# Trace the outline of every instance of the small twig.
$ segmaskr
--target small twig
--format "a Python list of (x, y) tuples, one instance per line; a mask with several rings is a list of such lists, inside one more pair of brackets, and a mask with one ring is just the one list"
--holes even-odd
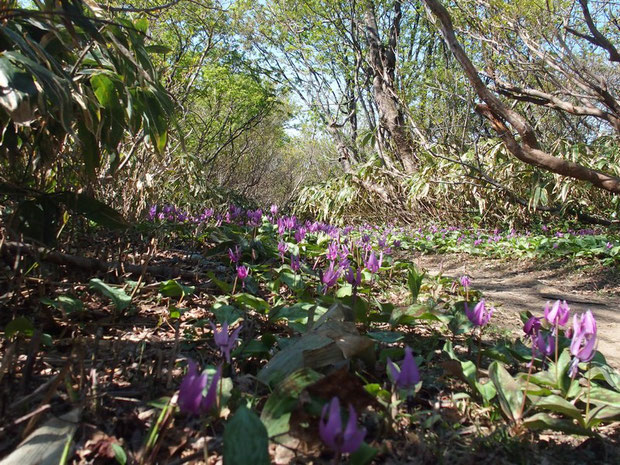
[(7, 348), (3, 357), (2, 362), (0, 366), (0, 383), (6, 373), (10, 372), (10, 368), (16, 349), (17, 345), (17, 341), (13, 341)]
[[(43, 405), (48, 404), (55, 393), (57, 389), (64, 380), (69, 371), (72, 364), (72, 359), (70, 355), (64, 366), (58, 375), (57, 375), (49, 386), (45, 395), (38, 408), (39, 408)], [(26, 437), (31, 433), (38, 421), (43, 412), (40, 412), (32, 417), (28, 423), (22, 434), (22, 438)]]
[(21, 391), (25, 390), (30, 380), (32, 374), (32, 370), (36, 359), (41, 340), (41, 332), (38, 328), (37, 330), (35, 330), (30, 342), (28, 352), (27, 359), (23, 369), (22, 374)]
[(169, 390), (172, 386), (172, 380), (174, 364), (176, 360), (178, 352), (179, 347), (180, 335), (180, 322), (178, 319), (175, 324), (175, 340), (173, 348), (171, 357), (169, 361), (168, 368), (167, 380), (166, 385)]

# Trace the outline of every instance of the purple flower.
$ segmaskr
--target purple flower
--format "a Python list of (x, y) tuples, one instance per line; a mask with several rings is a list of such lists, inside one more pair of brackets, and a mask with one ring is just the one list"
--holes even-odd
[(338, 257), (339, 253), (339, 248), (337, 243), (335, 242), (331, 242), (328, 247), (326, 255), (327, 260), (334, 260)]
[(374, 251), (372, 251), (369, 256), (365, 263), (366, 268), (371, 272), (373, 273), (377, 273), (380, 269), (383, 257), (383, 252), (380, 253), (380, 256), (378, 260), (377, 258)]
[(326, 293), (329, 288), (334, 286), (337, 282), (340, 276), (341, 270), (338, 268), (334, 269), (334, 262), (330, 262), (330, 267), (323, 273), (322, 281), (325, 286), (324, 293)]
[(221, 374), (221, 367), (218, 368), (214, 376), (212, 377), (211, 382), (205, 395), (204, 391), (209, 383), (208, 375), (199, 373), (197, 365), (193, 360), (188, 360), (188, 371), (181, 384), (179, 390), (178, 402), (179, 408), (183, 411), (197, 415), (208, 412), (216, 403), (217, 397), (217, 387)]
[(270, 210), (271, 214), (275, 217), (277, 215), (278, 211), (278, 206), (274, 204), (272, 206), (271, 204)]
[(232, 264), (233, 263), (238, 263), (241, 257), (241, 252), (238, 245), (236, 245), (234, 251), (233, 250), (229, 248), (228, 250), (229, 258)]
[(606, 244), (606, 248), (609, 249), (611, 249), (613, 246), (611, 242), (607, 242)]
[(567, 301), (563, 301), (557, 300), (551, 307), (549, 302), (547, 302), (544, 312), (545, 319), (552, 325), (563, 326), (567, 323), (569, 316), (570, 309), (566, 302)]
[(156, 218), (157, 212), (157, 205), (153, 205), (149, 208), (148, 213), (148, 218), (151, 222), (152, 221)]
[(387, 359), (387, 364), (395, 384), (399, 389), (413, 389), (420, 380), (420, 376), (418, 367), (413, 356), (411, 348), (407, 346), (405, 349), (405, 355), (400, 369), (392, 362), (390, 358)]
[(283, 241), (279, 241), (278, 246), (278, 251), (283, 262), (284, 260), (284, 255), (288, 249), (288, 245), (287, 243)]
[(224, 322), (220, 330), (217, 330), (216, 326), (212, 322), (210, 324), (214, 332), (214, 340), (216, 344), (224, 356), (227, 362), (230, 363), (230, 353), (233, 348), (235, 344), (242, 326), (237, 327), (230, 335), (229, 332), (228, 322)]
[(469, 276), (465, 275), (464, 275), (460, 277), (460, 283), (466, 290), (470, 287), (471, 283), (471, 280)]
[(291, 269), (295, 272), (299, 271), (301, 266), (300, 257), (298, 256), (292, 255), (291, 258)]
[(350, 266), (345, 274), (345, 277), (346, 281), (354, 287), (358, 287), (361, 284), (362, 276), (361, 272), (359, 268), (356, 271), (351, 267)]
[(357, 450), (360, 446), (366, 434), (366, 428), (357, 428), (357, 417), (354, 408), (349, 403), (349, 417), (345, 429), (343, 430), (339, 399), (335, 396), (330, 403), (323, 407), (319, 425), (319, 434), (324, 443), (338, 455), (345, 453), (351, 453)]
[(553, 354), (555, 346), (555, 338), (552, 334), (548, 333), (545, 335), (539, 332), (536, 337), (534, 341), (534, 345), (538, 353), (543, 357), (547, 357)]
[(570, 348), (571, 354), (575, 357), (570, 368), (570, 373), (573, 378), (576, 375), (578, 368), (577, 366), (579, 362), (587, 362), (591, 360), (596, 352), (597, 325), (593, 315), (589, 310), (579, 318), (575, 314), (573, 317), (573, 333)]
[(467, 303), (465, 303), (465, 308), (466, 314), (471, 323), (477, 326), (483, 326), (488, 324), (493, 313), (496, 310), (492, 307), (487, 311), (486, 307), (486, 303), (484, 299), (475, 306), (473, 310), (470, 310)]
[(538, 334), (541, 327), (541, 317), (531, 316), (526, 322), (523, 327), (523, 330), (525, 334), (533, 337)]
[(243, 281), (248, 277), (249, 271), (247, 267), (243, 265), (239, 265), (236, 269), (238, 278)]
[(295, 232), (294, 237), (296, 242), (299, 243), (303, 241), (307, 233), (307, 229), (305, 227), (301, 227)]

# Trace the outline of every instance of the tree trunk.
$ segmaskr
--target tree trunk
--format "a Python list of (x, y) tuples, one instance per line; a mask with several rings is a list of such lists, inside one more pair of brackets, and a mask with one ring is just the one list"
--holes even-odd
[(402, 14), (400, 1), (395, 1), (395, 16), (392, 23), (389, 44), (387, 48), (380, 40), (377, 24), (371, 1), (369, 2), (365, 15), (366, 38), (369, 48), (369, 58), (373, 79), (373, 86), (374, 96), (379, 113), (379, 124), (389, 135), (393, 145), (393, 150), (407, 173), (414, 173), (417, 169), (418, 161), (414, 151), (413, 142), (405, 123), (405, 119), (396, 94), (395, 85), (396, 54)]

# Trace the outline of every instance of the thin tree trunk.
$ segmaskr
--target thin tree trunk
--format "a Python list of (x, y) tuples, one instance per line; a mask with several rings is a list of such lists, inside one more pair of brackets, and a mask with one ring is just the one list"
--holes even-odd
[(369, 60), (372, 68), (374, 97), (379, 111), (379, 118), (380, 126), (389, 134), (395, 154), (408, 174), (417, 171), (417, 158), (414, 152), (414, 147), (412, 139), (405, 124), (404, 114), (400, 107), (395, 88), (396, 53), (400, 31), (400, 23), (402, 15), (400, 1), (395, 1), (395, 15), (391, 29), (390, 39), (387, 47), (382, 43), (379, 36), (377, 24), (371, 1), (369, 2), (365, 15), (366, 38), (369, 48)]

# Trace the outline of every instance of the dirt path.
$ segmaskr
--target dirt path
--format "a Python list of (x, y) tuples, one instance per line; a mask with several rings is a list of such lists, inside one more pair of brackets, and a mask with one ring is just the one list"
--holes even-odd
[(462, 255), (429, 255), (416, 257), (415, 261), (419, 266), (432, 274), (444, 273), (442, 275), (457, 278), (467, 273), (472, 279), (472, 288), (482, 291), (486, 298), (496, 306), (498, 318), (494, 318), (498, 324), (520, 332), (522, 326), (518, 316), (519, 311), (528, 310), (537, 315), (542, 315), (546, 302), (561, 299), (566, 300), (573, 311), (583, 312), (590, 308), (597, 320), (599, 344), (598, 348), (605, 356), (609, 364), (620, 371), (620, 272), (600, 267), (590, 267), (586, 272), (581, 268), (556, 265), (550, 268), (543, 268), (543, 264), (518, 261), (509, 262)]

